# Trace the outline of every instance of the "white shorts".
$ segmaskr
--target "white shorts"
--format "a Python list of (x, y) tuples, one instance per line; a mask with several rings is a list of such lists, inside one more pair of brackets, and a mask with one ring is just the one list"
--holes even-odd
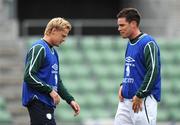
[(152, 95), (147, 97), (143, 100), (143, 104), (142, 111), (138, 112), (139, 113), (134, 113), (134, 111), (132, 109), (132, 99), (124, 99), (124, 101), (119, 103), (117, 111), (115, 118), (114, 125), (156, 125), (157, 109), (157, 102), (153, 96)]

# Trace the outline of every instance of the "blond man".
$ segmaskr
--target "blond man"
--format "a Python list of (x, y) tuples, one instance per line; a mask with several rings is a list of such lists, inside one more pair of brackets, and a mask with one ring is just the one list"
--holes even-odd
[(23, 106), (27, 107), (29, 113), (31, 125), (56, 125), (55, 119), (54, 116), (54, 110), (56, 106), (60, 101), (60, 97), (65, 100), (71, 106), (77, 116), (80, 112), (80, 107), (73, 97), (67, 90), (64, 86), (59, 74), (59, 62), (58, 55), (56, 51), (53, 47), (58, 46), (63, 43), (68, 35), (68, 34), (71, 29), (71, 24), (66, 20), (62, 18), (58, 17), (50, 20), (45, 29), (43, 38), (35, 42), (32, 46), (28, 52), (26, 57), (24, 77), (22, 95), (22, 102)]

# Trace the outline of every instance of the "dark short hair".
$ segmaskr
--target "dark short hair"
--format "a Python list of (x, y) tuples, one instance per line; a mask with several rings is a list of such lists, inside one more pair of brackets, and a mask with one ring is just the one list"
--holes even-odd
[(136, 21), (138, 26), (139, 26), (141, 17), (140, 14), (137, 9), (133, 8), (126, 8), (122, 9), (117, 15), (117, 18), (120, 18), (125, 17), (128, 22), (135, 21)]

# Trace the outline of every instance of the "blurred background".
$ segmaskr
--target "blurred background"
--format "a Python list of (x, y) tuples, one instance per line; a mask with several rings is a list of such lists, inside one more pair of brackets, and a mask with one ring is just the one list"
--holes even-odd
[(142, 16), (141, 27), (142, 32), (150, 34), (156, 38), (161, 50), (162, 74), (162, 99), (158, 106), (158, 112), (157, 119), (158, 125), (180, 125), (180, 71), (178, 67), (180, 63), (180, 54), (178, 54), (180, 47), (180, 1), (176, 0), (101, 0), (46, 0), (0, 0), (0, 125), (29, 125), (29, 119), (27, 111), (21, 104), (21, 90), (24, 67), (24, 59), (27, 51), (33, 42), (43, 36), (44, 29), (48, 21), (55, 16), (63, 17), (71, 22), (73, 28), (65, 43), (58, 48), (56, 48), (60, 57), (60, 71), (61, 77), (66, 87), (79, 103), (81, 107), (81, 113), (78, 117), (74, 117), (72, 109), (63, 100), (57, 107), (55, 114), (58, 125), (113, 125), (113, 121), (118, 104), (118, 89), (123, 77), (124, 52), (126, 47), (126, 40), (121, 39), (117, 30), (116, 17), (117, 13), (124, 7), (136, 7), (140, 12)]

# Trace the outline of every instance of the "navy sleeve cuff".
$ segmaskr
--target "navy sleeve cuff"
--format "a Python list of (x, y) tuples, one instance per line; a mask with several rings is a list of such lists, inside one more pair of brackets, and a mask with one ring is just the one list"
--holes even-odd
[(144, 98), (144, 96), (142, 92), (139, 92), (135, 95), (140, 98)]

